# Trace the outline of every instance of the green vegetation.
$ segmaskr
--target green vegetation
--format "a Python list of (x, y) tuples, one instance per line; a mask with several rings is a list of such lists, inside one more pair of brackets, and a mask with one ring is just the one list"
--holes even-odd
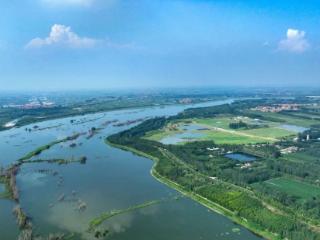
[(283, 138), (296, 135), (295, 133), (278, 127), (270, 127), (268, 128), (264, 128), (248, 130), (245, 132), (248, 134), (257, 136), (261, 137), (274, 138), (279, 140)]
[(22, 209), (18, 204), (14, 209), (13, 211), (16, 216), (17, 221), (20, 228), (21, 229), (25, 229), (25, 228), (29, 227), (28, 224), (28, 218), (24, 211)]
[(30, 160), (26, 160), (22, 163), (41, 163), (45, 162), (50, 163), (55, 163), (59, 165), (63, 165), (73, 163), (79, 162), (77, 163), (85, 164), (86, 162), (86, 158), (87, 157), (83, 156), (78, 159), (73, 159), (75, 158), (69, 159), (40, 159)]
[(0, 186), (3, 185), (4, 189), (4, 191), (0, 191), (0, 199), (10, 199), (12, 198), (12, 194), (9, 190), (8, 186), (9, 184), (8, 179), (4, 176), (0, 174)]
[(39, 155), (44, 151), (49, 149), (55, 145), (65, 142), (75, 140), (83, 134), (81, 133), (77, 133), (75, 134), (59, 140), (56, 140), (48, 144), (41, 146), (34, 150), (28, 153), (17, 161), (21, 162), (24, 162), (30, 159), (35, 156)]
[(171, 136), (178, 133), (180, 133), (183, 131), (173, 130), (169, 130), (166, 128), (164, 128), (164, 129), (156, 131), (152, 131), (146, 134), (147, 135), (143, 138), (156, 141), (159, 141), (166, 137)]
[(320, 189), (318, 186), (312, 185), (308, 183), (293, 179), (284, 177), (280, 178), (277, 178), (266, 181), (265, 180), (265, 184), (271, 185), (271, 187), (275, 188), (280, 191), (287, 193), (290, 195), (295, 196), (304, 200), (312, 199), (314, 197), (319, 197), (320, 195)]
[(212, 127), (216, 127), (225, 129), (229, 129), (230, 127), (230, 123), (233, 122), (232, 115), (226, 115), (225, 117), (217, 116), (218, 117), (207, 118), (203, 118), (195, 119), (194, 121), (197, 123)]
[(201, 138), (205, 140), (210, 140), (215, 142), (217, 144), (249, 144), (253, 143), (266, 142), (266, 139), (262, 139), (258, 137), (252, 136), (250, 136), (240, 135), (228, 132), (212, 130), (207, 130), (209, 131), (203, 131), (204, 134), (205, 132), (205, 136)]
[(153, 205), (158, 204), (162, 202), (161, 200), (152, 200), (154, 201), (149, 201), (141, 204), (135, 205), (125, 209), (115, 210), (103, 213), (98, 217), (90, 221), (89, 226), (89, 232), (91, 232), (101, 225), (102, 223), (111, 218), (122, 214), (138, 210), (139, 209), (145, 208)]
[[(224, 105), (212, 107), (189, 109), (173, 117), (150, 119), (139, 125), (130, 129), (108, 137), (107, 141), (113, 145), (151, 159), (155, 161), (152, 171), (152, 175), (162, 182), (206, 206), (228, 217), (258, 234), (268, 239), (286, 239), (299, 240), (320, 239), (320, 181), (319, 177), (320, 167), (320, 143), (317, 139), (320, 134), (320, 123), (316, 124), (294, 116), (292, 120), (288, 114), (282, 114), (284, 118), (278, 118), (279, 113), (270, 115), (258, 112), (252, 113), (251, 109), (261, 105), (269, 104), (272, 106), (280, 100), (247, 100)], [(161, 137), (173, 134), (177, 131), (184, 131), (182, 127), (189, 124), (198, 124), (203, 129), (187, 130), (204, 133), (203, 139), (183, 144), (171, 144), (165, 145), (158, 141)], [(279, 128), (282, 123), (296, 124), (303, 121), (305, 125), (312, 123), (311, 129), (299, 134)], [(228, 153), (246, 153), (256, 156), (258, 160), (251, 162), (244, 162), (230, 159), (224, 156)], [(244, 124), (238, 124), (241, 120)]]
[[(162, 128), (158, 130), (147, 132), (145, 138), (154, 141), (160, 141), (166, 137), (171, 136), (175, 136), (176, 134), (185, 132), (196, 133), (203, 135), (200, 139), (213, 141), (217, 144), (251, 144), (269, 142), (276, 142), (282, 139), (295, 135), (295, 133), (281, 128), (279, 123), (267, 121), (256, 121), (248, 117), (238, 116), (233, 118), (230, 114), (224, 115), (226, 116), (221, 115), (208, 118), (192, 118), (192, 119), (169, 122)], [(198, 126), (199, 130), (184, 130), (184, 127), (191, 126)], [(185, 142), (187, 142), (187, 139), (181, 139)], [(199, 138), (193, 139), (189, 138), (193, 141)]]
[(309, 127), (315, 124), (318, 124), (319, 122), (318, 120), (303, 118), (298, 116), (282, 114), (283, 113), (274, 113), (268, 112), (266, 113), (254, 111), (249, 110), (248, 113), (258, 114), (260, 116), (267, 118), (273, 119), (273, 121), (277, 121), (276, 120), (281, 123), (291, 124), (292, 125), (296, 125), (304, 127)]
[(13, 210), (15, 216), (19, 227), (21, 231), (18, 239), (57, 239), (63, 240), (75, 238), (74, 234), (64, 235), (66, 234), (50, 234), (48, 238), (43, 238), (40, 236), (35, 237), (33, 233), (33, 228), (32, 223), (30, 219), (19, 205), (19, 192), (17, 186), (16, 180), (16, 176), (20, 170), (20, 168), (23, 164), (30, 163), (37, 163), (42, 162), (62, 164), (69, 164), (74, 162), (78, 162), (81, 164), (85, 164), (87, 159), (84, 155), (78, 159), (39, 159), (30, 159), (49, 149), (53, 146), (60, 143), (77, 139), (83, 133), (77, 133), (63, 139), (54, 141), (50, 143), (40, 147), (21, 158), (14, 164), (6, 169), (0, 168), (0, 184), (3, 184), (5, 187), (5, 191), (0, 193), (0, 199), (2, 198), (14, 200), (17, 204)]

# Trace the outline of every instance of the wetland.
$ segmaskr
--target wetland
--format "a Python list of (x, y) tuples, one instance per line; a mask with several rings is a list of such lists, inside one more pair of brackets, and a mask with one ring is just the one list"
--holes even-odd
[[(221, 215), (211, 211), (187, 197), (179, 198), (175, 201), (161, 201), (165, 199), (172, 199), (182, 194), (159, 182), (149, 174), (153, 164), (149, 159), (105, 144), (104, 138), (138, 124), (140, 119), (151, 118), (158, 116), (172, 116), (193, 105), (187, 106), (174, 106), (141, 108), (134, 111), (130, 110), (124, 110), (51, 120), (37, 123), (38, 128), (34, 128), (34, 124), (28, 125), (24, 128), (14, 128), (0, 132), (2, 140), (0, 144), (2, 168), (7, 169), (18, 164), (19, 170), (15, 175), (15, 185), (19, 194), (12, 199), (0, 199), (0, 207), (1, 211), (0, 220), (0, 237), (6, 239), (27, 239), (46, 238), (54, 236), (58, 239), (122, 239), (182, 239), (248, 239), (256, 240), (260, 238)], [(122, 212), (98, 225), (103, 231), (97, 235), (88, 231), (91, 220), (115, 210)], [(227, 100), (200, 104), (194, 106), (209, 106), (233, 101)], [(80, 164), (79, 160), (86, 156), (85, 164)], [(32, 237), (26, 232), (32, 228)], [(92, 134), (93, 127), (100, 130)], [(117, 121), (125, 124), (111, 124)], [(42, 129), (29, 131), (24, 129)], [(58, 164), (63, 160), (66, 164)]]

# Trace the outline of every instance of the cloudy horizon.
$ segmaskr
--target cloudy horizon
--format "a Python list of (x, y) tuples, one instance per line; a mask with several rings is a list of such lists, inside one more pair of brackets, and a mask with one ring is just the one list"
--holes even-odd
[(320, 4), (312, 0), (306, 3), (297, 0), (289, 1), (199, 1), (191, 0), (161, 1), (103, 0), (30, 0), (22, 2), (13, 0), (1, 2), (0, 33), (0, 81), (3, 90), (9, 89), (97, 89), (159, 87), (232, 86), (318, 86), (320, 73), (320, 33), (318, 28)]

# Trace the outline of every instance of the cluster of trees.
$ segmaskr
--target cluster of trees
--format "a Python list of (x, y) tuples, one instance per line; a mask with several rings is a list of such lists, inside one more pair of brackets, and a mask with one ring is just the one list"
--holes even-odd
[(276, 161), (268, 160), (267, 164), (270, 170), (275, 171), (281, 174), (286, 174), (296, 176), (302, 178), (310, 178), (318, 176), (319, 172), (319, 168), (316, 164), (299, 162), (290, 161), (284, 160)]
[(296, 220), (293, 216), (277, 214), (267, 208), (256, 198), (247, 193), (226, 184), (221, 183), (219, 184), (211, 184), (199, 189), (198, 193), (207, 198), (212, 200), (222, 206), (235, 212), (237, 216), (248, 220), (249, 226), (254, 223), (254, 227), (263, 230), (267, 230), (278, 235), (280, 239), (290, 239), (294, 240), (307, 239), (319, 239), (316, 233), (312, 232), (306, 225)]
[[(308, 213), (308, 215), (314, 218), (320, 219), (320, 196), (317, 196), (307, 200), (303, 203), (302, 208), (303, 211)], [(299, 205), (298, 207), (300, 207)]]
[(256, 144), (254, 145), (250, 145), (244, 146), (244, 151), (252, 155), (258, 156), (261, 158), (266, 158), (264, 159), (273, 158), (277, 158), (281, 156), (281, 153), (277, 147), (273, 144)]
[(302, 140), (308, 140), (306, 139), (312, 140), (316, 140), (320, 139), (320, 125), (314, 125), (308, 130), (304, 131), (304, 132), (299, 134), (299, 139)]
[(234, 129), (242, 129), (240, 128), (248, 129), (252, 129), (263, 128), (268, 127), (268, 125), (262, 124), (249, 124), (244, 122), (240, 120), (241, 121), (235, 122), (233, 122), (229, 124), (229, 128)]
[(268, 184), (262, 183), (254, 185), (254, 189), (261, 194), (268, 198), (271, 198), (279, 202), (285, 206), (291, 206), (295, 204), (296, 204), (299, 199), (297, 196), (294, 196), (279, 190), (273, 187)]
[(235, 122), (229, 123), (229, 128), (234, 129), (248, 128), (248, 124), (242, 121), (238, 121), (240, 122)]

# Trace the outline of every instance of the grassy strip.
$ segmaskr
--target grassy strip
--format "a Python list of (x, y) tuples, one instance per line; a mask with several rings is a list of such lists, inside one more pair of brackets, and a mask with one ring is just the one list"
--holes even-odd
[(39, 154), (42, 152), (59, 143), (74, 140), (84, 133), (77, 133), (73, 135), (63, 139), (54, 141), (46, 145), (42, 146), (31, 152), (26, 155), (18, 160), (18, 162), (11, 167), (0, 173), (0, 184), (3, 184), (5, 187), (5, 191), (0, 193), (0, 199), (10, 199), (19, 202), (19, 196), (16, 184), (15, 176), (19, 170), (21, 165), (27, 163), (39, 163), (43, 162), (52, 163), (56, 163), (60, 165), (73, 163), (78, 162), (81, 164), (85, 164), (87, 159), (84, 155), (78, 159), (41, 159), (31, 160), (29, 159)]
[(80, 162), (78, 163), (85, 164), (86, 162), (86, 157), (84, 156), (77, 159), (44, 159), (28, 160), (27, 160), (22, 163), (45, 163), (43, 162), (50, 163), (55, 163), (61, 165), (73, 163)]
[(288, 177), (282, 177), (280, 178), (274, 178), (266, 181), (263, 183), (267, 184), (272, 188), (274, 188), (287, 193), (294, 196), (301, 198), (301, 201), (304, 201), (320, 195), (320, 189), (318, 186), (314, 185), (304, 182), (297, 180), (299, 179), (295, 179)]
[(148, 207), (153, 205), (158, 204), (162, 202), (162, 200), (152, 200), (154, 201), (149, 201), (141, 204), (135, 205), (125, 209), (115, 210), (111, 210), (113, 211), (103, 213), (98, 217), (90, 221), (89, 226), (89, 230), (87, 231), (91, 232), (99, 226), (104, 222), (109, 219), (115, 216), (130, 212), (140, 209)]
[(5, 191), (2, 195), (1, 197), (19, 202), (19, 192), (17, 188), (16, 180), (16, 176), (18, 173), (20, 169), (20, 165), (22, 164), (15, 164), (13, 165), (4, 171), (0, 173), (0, 183), (1, 183), (5, 185)]
[(40, 131), (52, 129), (60, 127), (64, 125), (65, 124), (59, 124), (57, 125), (46, 127), (36, 129), (36, 131)]
[(151, 175), (160, 182), (176, 190), (181, 193), (185, 196), (190, 198), (211, 210), (219, 214), (223, 215), (227, 217), (234, 222), (238, 224), (243, 226), (251, 231), (256, 234), (270, 240), (279, 240), (278, 236), (270, 232), (258, 229), (254, 223), (248, 222), (248, 220), (238, 216), (233, 212), (214, 202), (198, 194), (185, 190), (181, 185), (174, 182), (167, 178), (162, 176), (156, 171), (156, 167), (159, 161), (157, 158), (143, 152), (137, 150), (133, 148), (125, 146), (112, 143), (106, 139), (105, 142), (110, 145), (114, 147), (119, 148), (126, 151), (129, 151), (140, 156), (148, 158), (154, 161), (154, 164), (151, 170)]
[(5, 176), (0, 175), (0, 185), (1, 183), (4, 187), (4, 191), (2, 192), (0, 192), (0, 199), (13, 199), (12, 194), (12, 192), (10, 192), (9, 181)]
[(82, 133), (77, 133), (75, 134), (67, 137), (60, 140), (56, 140), (48, 144), (41, 146), (34, 150), (30, 152), (18, 160), (20, 162), (24, 162), (29, 159), (40, 154), (44, 151), (49, 149), (55, 145), (61, 143), (69, 141), (76, 140), (80, 135), (81, 137)]
[(19, 226), (19, 228), (23, 230), (23, 229), (28, 228), (29, 228), (28, 219), (28, 218), (26, 214), (20, 206), (21, 205), (17, 205), (13, 210), (14, 215), (16, 216), (17, 222)]

